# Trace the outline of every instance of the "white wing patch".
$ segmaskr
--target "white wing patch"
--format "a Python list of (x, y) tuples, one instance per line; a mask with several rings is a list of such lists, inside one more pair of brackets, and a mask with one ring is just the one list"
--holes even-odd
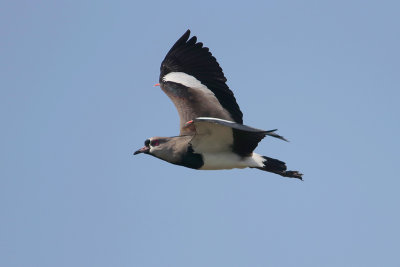
[(224, 122), (232, 124), (236, 124), (236, 123), (231, 121), (218, 118), (208, 117), (199, 117), (195, 119), (202, 120), (208, 120), (206, 119), (212, 120)]
[(215, 94), (193, 76), (187, 74), (183, 72), (170, 72), (161, 79), (166, 82), (173, 82), (181, 84), (187, 87), (199, 90), (203, 92), (204, 93), (213, 95)]

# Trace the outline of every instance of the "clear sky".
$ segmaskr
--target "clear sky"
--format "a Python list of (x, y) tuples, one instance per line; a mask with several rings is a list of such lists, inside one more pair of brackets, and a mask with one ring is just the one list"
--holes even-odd
[[(272, 1), (235, 3), (231, 1), (6, 1), (0, 2), (0, 212), (0, 266), (76, 267), (83, 266), (339, 266), (400, 266), (399, 164), (400, 108), (400, 5), (398, 1)], [(172, 165), (145, 155), (131, 155), (150, 136), (172, 136), (178, 134), (178, 117), (173, 105), (158, 87), (152, 87), (158, 80), (160, 63), (171, 46), (188, 29), (207, 45), (219, 61), (244, 115), (245, 124), (266, 130), (278, 128), (280, 133), (292, 142), (287, 143), (273, 138), (265, 138), (257, 149), (257, 153), (284, 160), (290, 168), (304, 173), (304, 182), (256, 170), (198, 171)]]

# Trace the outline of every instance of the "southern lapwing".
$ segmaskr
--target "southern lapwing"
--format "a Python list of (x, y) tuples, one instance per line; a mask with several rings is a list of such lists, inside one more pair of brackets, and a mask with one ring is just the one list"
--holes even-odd
[(266, 131), (243, 125), (243, 115), (232, 92), (226, 84), (226, 79), (222, 70), (215, 58), (203, 44), (194, 36), (189, 39), (190, 31), (189, 29), (173, 46), (167, 54), (160, 67), (159, 85), (176, 106), (180, 119), (180, 135), (172, 137), (152, 137), (146, 140), (143, 147), (138, 150), (133, 154), (145, 153), (174, 164), (201, 170), (211, 170), (241, 168), (249, 167), (278, 174), (282, 176), (302, 179), (302, 174), (297, 171), (287, 171), (285, 163), (279, 160), (257, 154), (252, 152), (266, 135), (285, 140), (282, 136), (276, 134), (274, 130)]

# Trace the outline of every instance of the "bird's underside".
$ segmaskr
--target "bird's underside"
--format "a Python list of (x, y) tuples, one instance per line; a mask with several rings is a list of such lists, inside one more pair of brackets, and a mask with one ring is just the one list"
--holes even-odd
[(173, 102), (178, 112), (180, 119), (180, 135), (173, 137), (153, 137), (145, 140), (145, 145), (134, 154), (145, 153), (171, 163), (195, 169), (212, 170), (250, 167), (278, 174), (282, 176), (302, 179), (302, 174), (296, 171), (287, 171), (285, 162), (252, 152), (266, 135), (285, 140), (282, 136), (277, 135), (274, 130), (266, 131), (243, 125), (243, 115), (237, 103), (233, 93), (226, 84), (226, 79), (221, 68), (208, 49), (193, 36), (189, 40), (190, 32), (189, 29), (174, 45), (167, 54), (160, 67), (160, 87)]

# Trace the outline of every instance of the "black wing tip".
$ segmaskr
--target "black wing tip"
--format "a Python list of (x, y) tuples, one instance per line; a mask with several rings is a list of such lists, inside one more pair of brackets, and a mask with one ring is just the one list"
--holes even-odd
[(289, 142), (289, 140), (288, 140), (282, 136), (277, 134), (278, 133), (274, 133), (279, 129), (272, 129), (274, 130), (265, 131), (265, 133), (266, 135), (274, 137), (280, 139), (284, 141)]
[(190, 36), (190, 34), (191, 32), (189, 28), (175, 43), (171, 48), (167, 54), (166, 59), (167, 57), (170, 53), (171, 53), (178, 47), (187, 43)]
[(191, 31), (192, 30), (188, 29), (187, 30), (181, 37), (178, 41), (182, 39), (183, 40), (185, 40), (185, 42), (188, 40), (190, 35)]

